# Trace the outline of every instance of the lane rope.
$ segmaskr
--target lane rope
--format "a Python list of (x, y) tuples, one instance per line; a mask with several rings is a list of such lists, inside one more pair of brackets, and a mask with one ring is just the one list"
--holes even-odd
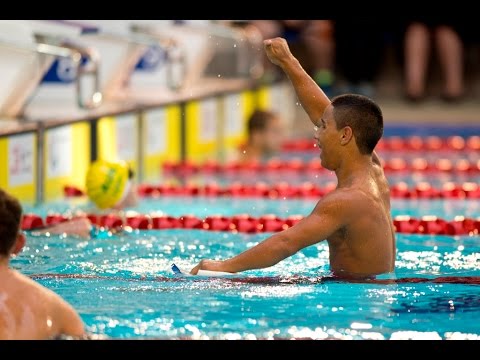
[[(440, 151), (447, 151), (451, 152), (458, 151), (480, 151), (480, 136), (470, 136), (466, 137), (456, 136), (441, 137), (437, 136), (428, 136), (424, 137), (416, 136), (403, 137), (395, 136), (383, 137), (376, 146), (376, 150), (383, 151)], [(295, 152), (318, 151), (316, 144), (313, 139), (296, 139), (285, 142), (282, 147), (283, 151), (290, 152)]]
[[(318, 198), (337, 188), (335, 182), (328, 182), (324, 187), (316, 185), (311, 182), (305, 182), (299, 185), (292, 185), (287, 182), (280, 182), (269, 185), (263, 182), (258, 182), (252, 185), (247, 185), (237, 182), (225, 186), (221, 186), (216, 183), (210, 183), (203, 185), (187, 185), (165, 184), (156, 185), (144, 184), (138, 186), (138, 194), (143, 197), (186, 196), (195, 196), (218, 197), (224, 196), (235, 197), (254, 197), (275, 199), (298, 198)], [(441, 188), (435, 187), (427, 182), (420, 182), (413, 186), (409, 186), (404, 182), (400, 182), (390, 186), (390, 194), (392, 198), (409, 199), (480, 199), (480, 187), (477, 183), (471, 182), (466, 182), (459, 184), (451, 182), (444, 183)], [(71, 197), (85, 196), (84, 191), (74, 186), (64, 186), (64, 196)]]
[[(245, 214), (234, 215), (230, 217), (218, 215), (214, 215), (201, 218), (191, 215), (176, 217), (166, 215), (150, 214), (143, 214), (128, 212), (122, 216), (118, 213), (113, 213), (101, 215), (93, 214), (86, 214), (86, 216), (94, 225), (108, 229), (117, 229), (127, 226), (133, 229), (149, 230), (172, 229), (197, 229), (213, 231), (220, 231), (248, 233), (277, 232), (287, 229), (303, 219), (303, 215), (292, 215), (285, 218), (281, 218), (271, 214), (255, 217)], [(396, 216), (393, 221), (396, 232), (400, 233), (415, 234), (448, 235), (461, 235), (478, 236), (480, 231), (480, 218), (475, 219), (457, 215), (453, 220), (447, 220), (433, 216), (425, 216), (418, 218), (407, 216)], [(49, 214), (45, 218), (32, 213), (28, 213), (23, 216), (22, 225), (22, 230), (34, 230), (68, 220), (71, 216), (55, 213)]]

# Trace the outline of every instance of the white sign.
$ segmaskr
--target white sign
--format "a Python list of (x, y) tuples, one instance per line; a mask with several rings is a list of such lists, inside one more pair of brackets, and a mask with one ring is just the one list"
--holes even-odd
[(208, 99), (201, 102), (201, 114), (199, 121), (200, 130), (199, 137), (201, 142), (208, 142), (215, 141), (217, 136), (216, 132), (217, 128), (217, 103), (216, 99)]
[(290, 125), (295, 117), (296, 107), (295, 103), (298, 101), (294, 92), (293, 88), (290, 84), (286, 83), (280, 83), (282, 84), (277, 84), (271, 87), (271, 100), (270, 109), (280, 114), (285, 121)]
[(47, 143), (47, 171), (46, 176), (49, 178), (61, 177), (70, 175), (72, 170), (72, 126), (61, 126), (63, 127), (53, 128), (46, 131)]
[(270, 90), (271, 98), (271, 102), (269, 108), (275, 111), (282, 112), (284, 106), (286, 101), (284, 93), (284, 89), (282, 85), (278, 84), (271, 86)]
[(167, 112), (163, 107), (162, 109), (150, 110), (145, 113), (144, 122), (145, 126), (146, 144), (146, 155), (152, 155), (166, 152), (167, 146), (168, 137), (167, 128)]
[(34, 151), (34, 136), (33, 132), (28, 134), (22, 134), (9, 137), (8, 142), (8, 186), (13, 187), (28, 184), (33, 184), (34, 180), (34, 171), (33, 167), (35, 162), (33, 157)]
[(244, 125), (243, 122), (243, 106), (241, 94), (235, 94), (231, 95), (227, 95), (225, 98), (225, 136), (238, 136), (242, 134)]
[(137, 152), (138, 131), (137, 122), (137, 114), (128, 114), (116, 117), (117, 151), (118, 159), (127, 161), (136, 160)]

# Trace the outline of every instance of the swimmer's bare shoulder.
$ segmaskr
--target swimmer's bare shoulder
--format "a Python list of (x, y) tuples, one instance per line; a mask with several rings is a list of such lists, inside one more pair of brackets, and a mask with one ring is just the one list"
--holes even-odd
[(319, 200), (315, 209), (321, 210), (323, 211), (328, 210), (329, 213), (340, 216), (354, 215), (358, 211), (360, 206), (364, 205), (370, 198), (363, 188), (355, 187), (344, 187), (342, 188), (338, 188), (326, 194), (323, 198)]
[(30, 292), (30, 298), (38, 303), (43, 302), (51, 315), (52, 327), (53, 332), (52, 336), (55, 336), (63, 334), (77, 337), (81, 337), (85, 335), (84, 325), (80, 317), (73, 307), (57, 294), (51, 290), (42, 286), (35, 281), (17, 272), (18, 279), (23, 283), (23, 290)]
[(385, 211), (382, 204), (377, 197), (374, 191), (363, 186), (354, 186), (350, 187), (337, 188), (326, 195), (318, 201), (310, 216), (311, 217), (319, 216), (318, 220), (321, 221), (322, 227), (330, 228), (330, 234), (339, 229), (356, 223), (360, 219), (364, 219), (370, 217), (374, 218)]

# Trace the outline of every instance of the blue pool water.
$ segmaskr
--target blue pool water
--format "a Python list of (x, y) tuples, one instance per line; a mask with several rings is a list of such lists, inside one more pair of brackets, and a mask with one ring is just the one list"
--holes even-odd
[[(28, 246), (11, 264), (58, 293), (75, 306), (91, 334), (114, 338), (207, 338), (211, 339), (296, 338), (388, 339), (397, 338), (444, 338), (480, 336), (480, 322), (471, 320), (480, 318), (480, 290), (477, 285), (429, 283), (359, 284), (319, 281), (319, 276), (328, 274), (328, 248), (324, 242), (307, 248), (271, 268), (246, 272), (237, 278), (178, 277), (169, 269), (172, 262), (188, 270), (203, 258), (219, 259), (229, 257), (254, 245), (269, 234), (252, 235), (177, 229), (173, 230), (135, 232), (106, 239), (85, 241), (57, 236), (47, 237), (29, 237)], [(480, 276), (480, 245), (478, 237), (399, 235), (395, 278), (411, 277), (434, 278), (438, 276)], [(75, 275), (79, 278), (51, 278), (52, 274)]]
[[(212, 339), (295, 338), (387, 339), (406, 338), (474, 338), (480, 335), (480, 323), (470, 320), (480, 316), (480, 291), (477, 285), (430, 283), (362, 284), (318, 282), (319, 276), (328, 275), (328, 247), (323, 243), (307, 248), (273, 267), (241, 274), (256, 283), (249, 283), (239, 279), (188, 278), (175, 276), (169, 268), (172, 262), (188, 270), (203, 258), (221, 259), (232, 256), (266, 238), (268, 234), (240, 234), (174, 229), (159, 231), (137, 231), (105, 239), (85, 240), (57, 237), (28, 237), (28, 247), (11, 264), (58, 293), (75, 306), (91, 334), (112, 338), (208, 338)], [(480, 237), (457, 236), (453, 237), (397, 234), (398, 249), (395, 278), (421, 277), (433, 279), (440, 276), (480, 276)], [(164, 197), (156, 199), (143, 199), (135, 210), (144, 213), (161, 211), (172, 216), (191, 214), (201, 217), (217, 214), (228, 216), (243, 213), (259, 216), (270, 213), (283, 217), (289, 214), (308, 214), (313, 208), (317, 200), (282, 200), (209, 197)], [(480, 201), (474, 200), (392, 200), (392, 214), (416, 216), (433, 215), (450, 219), (457, 215), (480, 217)], [(66, 212), (76, 209), (92, 210), (86, 199), (73, 199), (25, 209), (45, 216), (50, 211)], [(52, 278), (57, 273), (64, 277)]]

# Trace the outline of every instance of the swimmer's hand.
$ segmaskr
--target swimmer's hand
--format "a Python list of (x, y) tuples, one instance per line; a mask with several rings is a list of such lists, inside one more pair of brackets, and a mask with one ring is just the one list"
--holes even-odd
[(264, 48), (267, 56), (271, 62), (279, 66), (281, 66), (287, 62), (295, 59), (290, 50), (287, 41), (283, 38), (278, 37), (276, 38), (268, 39), (264, 40)]
[(223, 261), (207, 260), (201, 260), (199, 264), (194, 267), (190, 272), (190, 274), (195, 275), (197, 275), (198, 271), (201, 270), (205, 270), (221, 272), (231, 272), (226, 269), (226, 268)]

